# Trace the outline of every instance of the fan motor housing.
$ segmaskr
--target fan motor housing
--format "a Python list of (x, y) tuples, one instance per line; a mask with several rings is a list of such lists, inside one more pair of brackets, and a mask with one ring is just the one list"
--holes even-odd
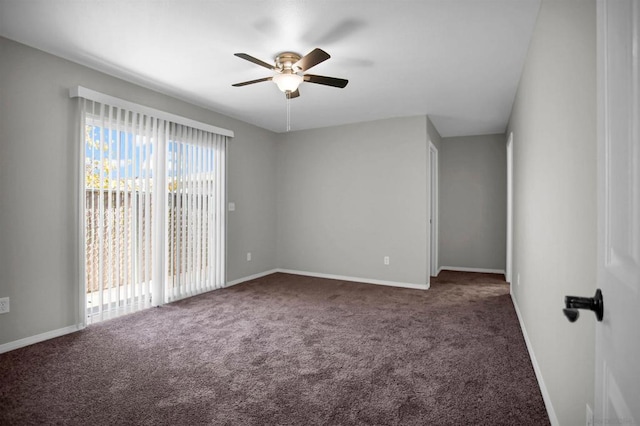
[(301, 57), (299, 54), (292, 52), (284, 52), (276, 56), (275, 60), (276, 68), (281, 69), (279, 70), (292, 69), (293, 65), (301, 59)]

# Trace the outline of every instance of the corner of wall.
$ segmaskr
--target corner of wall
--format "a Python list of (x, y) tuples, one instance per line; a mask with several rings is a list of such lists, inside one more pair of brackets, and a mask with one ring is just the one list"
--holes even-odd
[(427, 132), (427, 136), (436, 147), (439, 151), (441, 148), (442, 138), (439, 132), (436, 127), (433, 123), (429, 115), (426, 116)]

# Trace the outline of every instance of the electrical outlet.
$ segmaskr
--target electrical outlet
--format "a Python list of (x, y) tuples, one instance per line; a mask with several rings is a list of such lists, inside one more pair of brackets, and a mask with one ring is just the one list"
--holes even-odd
[(589, 404), (586, 404), (586, 426), (594, 426), (594, 419), (593, 412)]
[(10, 311), (10, 298), (8, 297), (4, 297), (6, 298), (0, 298), (0, 314), (5, 313), (9, 313)]
[(251, 261), (252, 260), (252, 256), (251, 252), (248, 252), (246, 256), (246, 260), (249, 261)]
[(389, 256), (385, 256), (383, 260), (384, 265), (388, 265), (390, 264), (390, 260)]

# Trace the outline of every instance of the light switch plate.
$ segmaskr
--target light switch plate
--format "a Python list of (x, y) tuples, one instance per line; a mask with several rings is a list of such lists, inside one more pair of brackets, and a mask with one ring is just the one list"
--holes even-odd
[(229, 202), (228, 209), (230, 211), (235, 211), (235, 203), (233, 202)]

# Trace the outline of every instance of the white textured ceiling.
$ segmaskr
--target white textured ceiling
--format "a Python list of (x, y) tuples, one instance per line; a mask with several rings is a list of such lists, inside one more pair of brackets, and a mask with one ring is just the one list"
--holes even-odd
[(270, 71), (234, 56), (234, 52), (244, 52), (270, 63), (279, 52), (292, 51), (304, 54), (319, 46), (333, 57), (311, 69), (309, 73), (345, 78), (350, 81), (345, 90), (303, 82), (300, 88), (301, 96), (291, 101), (291, 130), (305, 129), (394, 117), (429, 114), (443, 137), (504, 132), (510, 112), (541, 0), (372, 0), (368, 1), (306, 0), (210, 0), (100, 0), (0, 0), (0, 35), (276, 132), (286, 131), (286, 99), (273, 83), (268, 82), (237, 88), (230, 84), (272, 75)]

